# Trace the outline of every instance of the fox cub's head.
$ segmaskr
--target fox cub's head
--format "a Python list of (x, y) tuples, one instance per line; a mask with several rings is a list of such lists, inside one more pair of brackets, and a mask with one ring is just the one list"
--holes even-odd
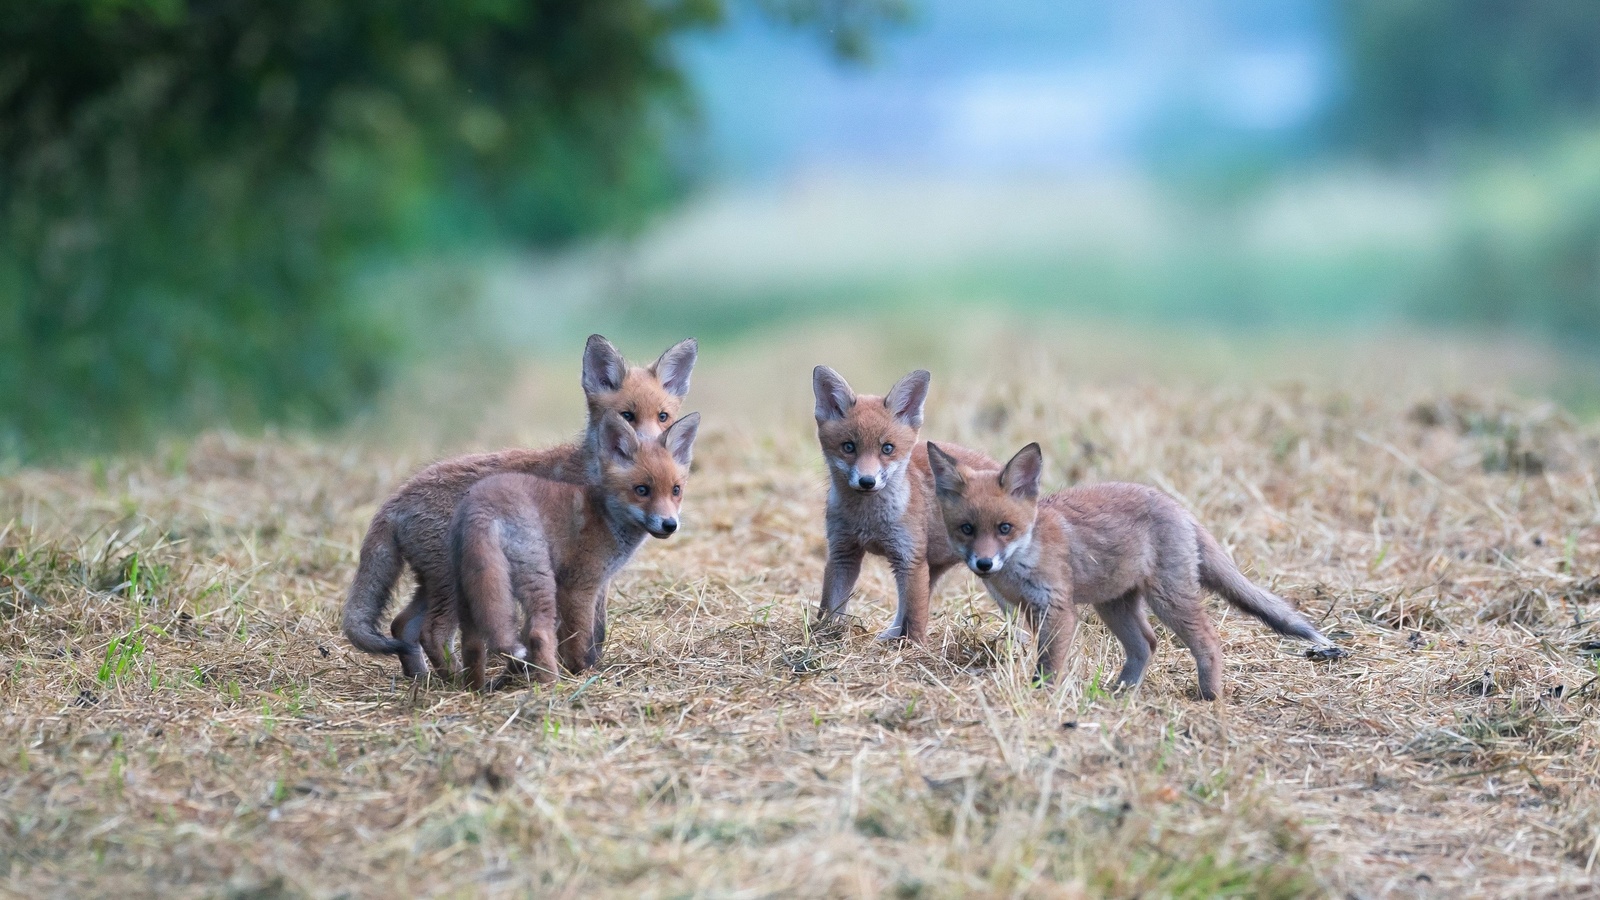
[(901, 378), (885, 396), (856, 395), (838, 373), (824, 365), (814, 368), (815, 411), (819, 441), (832, 478), (861, 493), (877, 492), (904, 476), (923, 421), (923, 409), (931, 377), (926, 370), (917, 370)]
[(610, 515), (618, 520), (636, 525), (658, 538), (667, 538), (677, 530), (684, 486), (688, 475), (700, 418), (697, 412), (680, 418), (654, 439), (641, 439), (634, 429), (617, 411), (607, 410), (600, 421), (600, 481)]
[(935, 478), (936, 494), (951, 544), (975, 574), (984, 577), (999, 572), (1016, 552), (1028, 546), (1036, 516), (1042, 467), (1042, 453), (1038, 443), (1031, 443), (1018, 452), (1001, 471), (970, 469), (930, 442), (928, 449), (931, 468)]
[(599, 423), (606, 411), (614, 411), (644, 439), (653, 439), (662, 434), (677, 417), (682, 399), (689, 392), (691, 372), (697, 357), (697, 341), (691, 338), (676, 344), (664, 352), (656, 362), (647, 367), (631, 366), (608, 340), (597, 334), (589, 337), (583, 356), (582, 386), (586, 396), (590, 425)]

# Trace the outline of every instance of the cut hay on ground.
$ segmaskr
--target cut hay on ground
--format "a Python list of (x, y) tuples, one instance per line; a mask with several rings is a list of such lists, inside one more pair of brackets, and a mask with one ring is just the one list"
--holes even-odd
[[(476, 696), (445, 684), (402, 684), (394, 660), (356, 654), (336, 631), (360, 536), (379, 501), (431, 452), (427, 440), (209, 437), (136, 459), (17, 471), (0, 483), (0, 889), (13, 895), (605, 895), (1576, 896), (1600, 878), (1600, 733), (1597, 436), (1548, 405), (1484, 389), (1414, 385), (1360, 358), (1329, 380), (1229, 384), (1152, 376), (1126, 382), (1085, 376), (1062, 345), (975, 339), (958, 364), (947, 345), (882, 354), (804, 338), (743, 348), (706, 347), (691, 404), (707, 416), (680, 536), (648, 545), (615, 585), (604, 667), (554, 687)], [(926, 434), (1005, 454), (1036, 438), (1047, 450), (1047, 485), (1117, 478), (1151, 481), (1182, 499), (1257, 579), (1293, 599), (1353, 656), (1325, 665), (1212, 599), (1224, 643), (1226, 703), (1195, 701), (1193, 660), (1165, 634), (1146, 683), (1128, 697), (1099, 689), (1122, 662), (1114, 640), (1090, 619), (1060, 690), (1029, 688), (1026, 652), (1005, 645), (991, 605), (968, 574), (950, 575), (933, 602), (932, 647), (883, 646), (871, 638), (891, 613), (892, 582), (881, 564), (869, 563), (845, 634), (808, 631), (821, 572), (823, 477), (809, 428), (809, 363), (826, 361), (876, 391), (915, 362), (935, 366)], [(534, 425), (518, 414), (577, 392), (567, 359), (536, 371), (487, 419), (479, 440), (550, 440), (577, 427), (577, 397), (555, 403), (563, 418)]]

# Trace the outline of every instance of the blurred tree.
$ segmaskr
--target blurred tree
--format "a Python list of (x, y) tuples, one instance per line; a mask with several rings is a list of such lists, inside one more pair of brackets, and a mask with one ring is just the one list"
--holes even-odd
[(1507, 142), (1535, 139), (1576, 116), (1590, 118), (1600, 111), (1600, 4), (1591, 0), (1342, 0), (1344, 42), (1349, 84), (1342, 117), (1345, 134), (1356, 146), (1385, 158), (1410, 158), (1448, 150), (1466, 141), (1488, 139)]
[(1595, 163), (1600, 141), (1600, 5), (1596, 0), (1343, 0), (1348, 92), (1339, 117), (1347, 143), (1379, 160), (1403, 165), (1451, 160), (1449, 184), (1454, 202), (1453, 233), (1435, 274), (1422, 285), (1417, 310), (1427, 317), (1531, 328), (1592, 344), (1600, 341), (1600, 173)]
[[(678, 36), (724, 22), (726, 0), (460, 0), (446, 4), (367, 0), (0, 0), (0, 453), (34, 454), (65, 445), (91, 447), (138, 439), (159, 429), (283, 420), (334, 422), (371, 397), (396, 360), (404, 330), (381, 310), (360, 307), (348, 286), (354, 265), (377, 256), (487, 239), (549, 245), (607, 229), (630, 229), (681, 191), (684, 174), (667, 150), (692, 109), (674, 55)], [(900, 0), (757, 0), (770, 15), (819, 34), (841, 56), (861, 58), (871, 29), (905, 15)]]

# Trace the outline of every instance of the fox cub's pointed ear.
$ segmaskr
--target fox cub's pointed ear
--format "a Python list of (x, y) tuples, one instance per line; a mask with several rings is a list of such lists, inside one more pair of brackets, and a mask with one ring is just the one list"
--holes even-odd
[(1002, 489), (1019, 498), (1030, 500), (1036, 499), (1039, 494), (1042, 471), (1042, 451), (1038, 442), (1033, 442), (1021, 449), (1006, 465), (999, 478)]
[(691, 338), (680, 342), (665, 351), (655, 363), (650, 367), (666, 391), (678, 397), (686, 396), (690, 388), (690, 378), (693, 367), (697, 359), (697, 339)]
[(856, 398), (854, 393), (842, 377), (837, 372), (826, 366), (819, 365), (815, 367), (813, 374), (813, 386), (816, 404), (815, 409), (815, 417), (819, 422), (843, 419), (855, 402)]
[(676, 421), (660, 438), (662, 444), (669, 452), (677, 464), (684, 469), (688, 469), (692, 463), (693, 448), (700, 421), (700, 413), (692, 412)]
[(628, 465), (633, 463), (639, 448), (638, 437), (632, 426), (624, 420), (616, 410), (607, 410), (600, 423), (599, 442), (599, 449), (603, 459), (614, 464)]
[(960, 474), (958, 461), (930, 441), (927, 445), (930, 464), (935, 480), (936, 491), (945, 494), (961, 494), (966, 486), (965, 478)]
[(884, 400), (885, 406), (896, 419), (913, 428), (920, 429), (923, 423), (923, 410), (932, 376), (927, 370), (916, 370), (903, 377), (890, 390)]
[(587, 395), (615, 392), (621, 388), (627, 371), (626, 361), (613, 345), (601, 335), (593, 334), (588, 339), (583, 356), (581, 386)]

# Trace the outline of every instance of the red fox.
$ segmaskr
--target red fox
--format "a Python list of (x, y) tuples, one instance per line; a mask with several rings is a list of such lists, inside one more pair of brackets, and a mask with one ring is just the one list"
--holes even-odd
[[(893, 624), (878, 636), (883, 640), (907, 638), (917, 643), (926, 642), (930, 593), (941, 575), (961, 560), (946, 537), (934, 496), (927, 446), (917, 441), (931, 376), (926, 370), (917, 370), (900, 379), (885, 396), (856, 395), (838, 372), (818, 365), (812, 374), (818, 437), (831, 480), (826, 513), (827, 552), (818, 620), (825, 621), (841, 613), (848, 603), (866, 552), (886, 557), (897, 580), (898, 602)], [(951, 446), (947, 449), (973, 468), (993, 468), (998, 464), (980, 453)]]
[(664, 539), (677, 532), (683, 492), (699, 422), (699, 413), (685, 415), (654, 440), (642, 440), (616, 411), (606, 411), (600, 419), (592, 463), (596, 478), (586, 486), (515, 473), (494, 474), (473, 485), (456, 508), (450, 526), (451, 556), (456, 577), (453, 594), (462, 632), (462, 650), (469, 686), (484, 690), (489, 659), (504, 659), (510, 668), (527, 668), (538, 682), (553, 682), (558, 675), (557, 660), (572, 674), (597, 664), (601, 648), (595, 639), (597, 614), (608, 583), (648, 535)]
[[(589, 481), (585, 460), (596, 458), (584, 448), (596, 440), (603, 413), (614, 410), (646, 440), (656, 439), (676, 418), (697, 357), (697, 342), (690, 338), (669, 348), (649, 367), (630, 366), (612, 344), (598, 334), (588, 338), (582, 361), (582, 384), (588, 407), (588, 426), (583, 439), (543, 450), (512, 449), (459, 457), (434, 463), (409, 479), (375, 514), (363, 542), (358, 568), (343, 611), (343, 630), (354, 646), (369, 653), (399, 655), (405, 675), (416, 678), (430, 670), (450, 672), (448, 649), (456, 625), (450, 595), (454, 586), (447, 535), (453, 510), (471, 486), (486, 476), (518, 471), (578, 485)], [(411, 602), (392, 622), (391, 637), (380, 633), (380, 624), (404, 565), (410, 565), (417, 583)], [(604, 643), (604, 598), (595, 618), (596, 643)]]
[(1126, 650), (1127, 658), (1118, 678), (1119, 687), (1139, 683), (1157, 641), (1145, 617), (1144, 603), (1188, 646), (1197, 663), (1200, 698), (1212, 701), (1221, 694), (1220, 642), (1200, 600), (1203, 586), (1283, 634), (1316, 643), (1314, 654), (1325, 658), (1344, 655), (1286, 601), (1246, 580), (1209, 532), (1170, 496), (1142, 484), (1108, 483), (1076, 487), (1039, 498), (1043, 453), (1036, 442), (1020, 450), (1004, 467), (979, 466), (930, 444), (929, 453), (939, 506), (950, 543), (1008, 615), (1015, 608), (1036, 634), (1040, 678), (1049, 679), (1059, 670), (1077, 625), (1076, 605), (1090, 604)]

